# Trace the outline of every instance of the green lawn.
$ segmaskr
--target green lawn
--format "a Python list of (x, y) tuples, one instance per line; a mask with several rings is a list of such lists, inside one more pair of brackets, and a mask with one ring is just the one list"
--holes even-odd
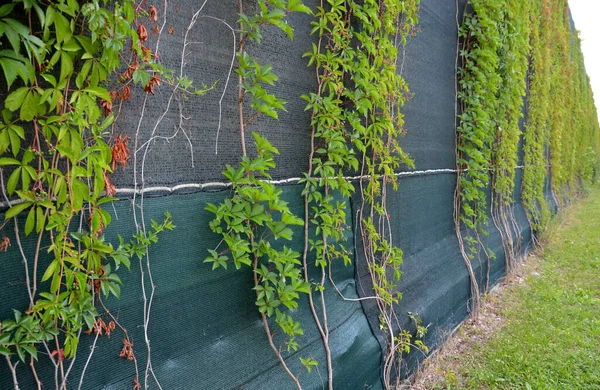
[(546, 389), (600, 389), (600, 190), (595, 189), (584, 199), (577, 202), (555, 219), (547, 234), (544, 252), (525, 282), (513, 284), (499, 298), (498, 306), (504, 322), (489, 341), (481, 343), (475, 342), (469, 352), (447, 358), (455, 362), (451, 369), (447, 369), (444, 380), (432, 388)]

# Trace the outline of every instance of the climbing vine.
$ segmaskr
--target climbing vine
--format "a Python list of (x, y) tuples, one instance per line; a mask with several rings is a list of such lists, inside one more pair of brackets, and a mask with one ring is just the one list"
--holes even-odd
[[(522, 200), (533, 233), (542, 230), (548, 220), (550, 211), (544, 193), (545, 184), (547, 175), (547, 162), (546, 147), (549, 137), (548, 123), (550, 110), (550, 78), (551, 74), (550, 59), (551, 48), (550, 43), (550, 11), (548, 2), (535, 2), (530, 16), (531, 36), (531, 49), (529, 71), (529, 92), (527, 100), (527, 121), (523, 137), (523, 160), (524, 168), (523, 173)], [(537, 234), (533, 234), (534, 240)]]
[[(487, 208), (488, 204), (486, 190), (489, 185), (493, 145), (496, 133), (497, 92), (502, 80), (498, 72), (498, 51), (500, 47), (500, 22), (503, 8), (501, 2), (472, 1), (469, 6), (473, 7), (466, 12), (459, 30), (459, 37), (462, 41), (462, 47), (460, 51), (459, 88), (458, 96), (460, 107), (458, 118), (460, 122), (457, 128), (457, 186), (455, 194), (455, 227), (462, 255), (469, 272), (471, 284), (471, 310), (476, 311), (479, 304), (479, 286), (471, 264), (478, 254), (478, 246), (484, 247), (480, 239), (480, 234), (487, 234), (486, 228), (488, 220)], [(463, 237), (461, 223), (474, 234)]]
[[(54, 367), (55, 388), (65, 389), (82, 333), (107, 334), (115, 330), (115, 320), (101, 300), (112, 294), (119, 299), (121, 281), (116, 271), (122, 266), (129, 268), (132, 257), (144, 258), (150, 244), (157, 242), (159, 233), (174, 227), (168, 212), (162, 223), (153, 222), (151, 229), (139, 231), (128, 241), (122, 239), (116, 248), (104, 239), (103, 231), (111, 224), (111, 216), (105, 209), (116, 193), (109, 176), (119, 166), (126, 165), (129, 157), (128, 138), (111, 132), (115, 117), (112, 111), (113, 102), (128, 100), (137, 85), (151, 95), (164, 76), (167, 82), (173, 82), (172, 75), (153, 61), (155, 56), (146, 43), (148, 36), (144, 24), (156, 21), (157, 11), (152, 5), (146, 9), (129, 0), (112, 3), (110, 8), (94, 1), (83, 4), (70, 0), (43, 2), (18, 0), (0, 7), (0, 62), (8, 93), (3, 105), (0, 135), (0, 183), (5, 204), (9, 205), (2, 228), (13, 225), (15, 242), (22, 258), (29, 304), (27, 310), (14, 310), (14, 319), (3, 320), (0, 329), (0, 350), (12, 374), (15, 389), (19, 388), (17, 370), (18, 363), (28, 361), (38, 389), (43, 385), (36, 372), (35, 362), (41, 349)], [(36, 245), (32, 254), (26, 252), (21, 242), (21, 234), (35, 236)], [(107, 325), (99, 316), (97, 304), (101, 305), (112, 319)], [(125, 357), (133, 357), (132, 345), (125, 331)], [(140, 388), (139, 377), (135, 375), (133, 387)], [(123, 55), (127, 48), (131, 56)], [(11, 244), (7, 236), (2, 241)]]
[[(230, 184), (230, 194), (220, 203), (206, 206), (214, 216), (209, 228), (223, 239), (204, 260), (214, 268), (250, 269), (255, 301), (270, 348), (297, 388), (301, 388), (300, 373), (293, 373), (285, 357), (301, 348), (299, 340), (304, 330), (293, 314), (306, 297), (324, 348), (328, 389), (333, 389), (334, 372), (325, 288), (334, 288), (345, 299), (331, 275), (336, 264), (350, 265), (353, 258), (365, 260), (373, 289), (371, 298), (379, 310), (380, 327), (386, 338), (382, 375), (386, 389), (397, 387), (404, 373), (402, 358), (415, 348), (428, 352), (422, 340), (427, 330), (411, 312), (417, 335), (398, 327), (402, 250), (392, 242), (392, 225), (386, 203), (388, 191), (398, 189), (397, 171), (403, 166), (413, 168), (413, 161), (399, 144), (405, 131), (401, 108), (411, 95), (398, 63), (408, 39), (417, 33), (419, 0), (324, 0), (312, 11), (299, 0), (238, 0), (239, 19), (235, 28), (223, 20), (203, 15), (227, 26), (233, 34), (232, 68), (237, 76), (237, 115), (242, 157), (238, 166), (227, 166), (223, 174)], [(145, 387), (152, 373), (148, 335), (149, 314), (154, 288), (147, 258), (149, 245), (157, 241), (159, 234), (174, 227), (169, 214), (150, 229), (144, 227), (143, 208), (133, 200), (136, 235), (113, 246), (102, 235), (111, 223), (111, 214), (105, 210), (116, 190), (110, 176), (134, 155), (136, 193), (138, 165), (144, 185), (143, 167), (149, 147), (158, 139), (168, 140), (186, 129), (180, 103), (179, 124), (171, 138), (154, 135), (173, 102), (209, 89), (196, 90), (183, 71), (191, 43), (187, 36), (206, 4), (204, 0), (185, 31), (179, 72), (169, 71), (157, 63), (158, 49), (149, 47), (149, 32), (160, 34), (157, 8), (130, 0), (105, 3), (95, 0), (82, 4), (74, 0), (17, 0), (0, 6), (0, 63), (7, 92), (0, 125), (0, 184), (7, 209), (1, 230), (14, 226), (14, 243), (3, 232), (0, 250), (19, 249), (24, 266), (29, 306), (0, 323), (0, 348), (18, 389), (17, 367), (28, 361), (38, 388), (42, 387), (34, 364), (42, 350), (54, 367), (55, 388), (65, 389), (82, 333), (100, 337), (121, 328), (124, 334), (122, 357), (135, 362), (134, 389), (142, 388), (132, 341), (102, 301), (110, 295), (120, 297), (121, 280), (116, 270), (129, 267), (133, 256), (140, 260), (144, 306), (144, 333), (147, 349)], [(486, 284), (494, 255), (483, 242), (491, 219), (501, 238), (508, 272), (513, 268), (520, 253), (520, 231), (513, 214), (521, 137), (523, 146), (523, 202), (534, 234), (543, 228), (550, 208), (543, 189), (550, 181), (555, 204), (560, 208), (581, 190), (581, 179), (594, 180), (599, 175), (598, 156), (600, 142), (596, 112), (576, 33), (572, 30), (566, 1), (470, 0), (459, 30), (457, 157), (457, 184), (455, 196), (455, 228), (471, 282), (471, 311), (476, 311), (481, 290), (471, 262), (483, 256), (488, 260)], [(293, 213), (269, 174), (276, 166), (277, 148), (259, 133), (252, 133), (254, 148), (247, 150), (246, 127), (263, 115), (277, 120), (286, 103), (275, 93), (278, 75), (252, 55), (268, 28), (294, 38), (289, 13), (313, 13), (312, 32), (316, 42), (305, 57), (314, 68), (317, 90), (303, 96), (310, 116), (310, 148), (307, 171), (300, 180), (304, 202), (303, 220)], [(139, 88), (146, 94), (131, 154), (128, 135), (119, 134), (115, 125), (118, 109)], [(167, 104), (145, 144), (138, 136), (147, 99), (163, 83), (173, 88)], [(351, 218), (356, 218), (355, 237), (360, 253), (351, 253), (346, 244)], [(20, 235), (33, 236), (36, 245), (33, 257), (23, 251)], [(285, 246), (303, 229), (303, 251)], [(318, 364), (311, 356), (299, 358), (309, 373)], [(355, 216), (348, 214), (350, 198), (359, 199)], [(527, 98), (524, 132), (520, 125), (525, 94)], [(147, 297), (143, 277), (148, 274), (150, 289)], [(228, 74), (219, 108), (228, 85)]]
[(580, 45), (576, 32), (572, 30), (567, 1), (556, 1), (550, 3), (551, 31), (552, 46), (550, 56), (551, 72), (550, 81), (550, 104), (557, 108), (550, 111), (549, 122), (550, 129), (549, 156), (551, 162), (550, 175), (554, 200), (559, 208), (568, 203), (579, 191), (581, 178), (584, 165), (594, 166), (594, 153), (590, 153), (588, 146), (597, 145), (596, 136), (598, 127), (588, 79), (585, 73)]
[(537, 2), (531, 16), (532, 33), (531, 42), (530, 93), (526, 131), (524, 137), (524, 151), (523, 202), (534, 233), (542, 232), (548, 220), (549, 206), (544, 190), (547, 182), (552, 188), (552, 200), (557, 207), (563, 207), (574, 196), (580, 192), (582, 181), (593, 181), (597, 176), (598, 152), (598, 120), (588, 77), (585, 72), (579, 39), (571, 24), (566, 1), (547, 1)]
[[(270, 346), (287, 374), (300, 389), (299, 375), (291, 371), (284, 359), (284, 351), (281, 345), (276, 345), (269, 318), (275, 315), (275, 322), (287, 337), (284, 341), (286, 352), (295, 351), (300, 347), (295, 337), (304, 333), (301, 324), (292, 317), (289, 311), (297, 308), (301, 293), (309, 293), (310, 287), (303, 277), (299, 253), (277, 243), (279, 239), (292, 240), (293, 234), (292, 225), (303, 225), (302, 220), (295, 216), (281, 197), (282, 191), (269, 182), (269, 170), (276, 167), (274, 156), (279, 151), (259, 134), (253, 133), (256, 149), (256, 158), (250, 158), (246, 153), (245, 126), (262, 114), (278, 119), (277, 111), (284, 110), (285, 102), (265, 89), (265, 85), (274, 85), (277, 79), (270, 66), (261, 64), (245, 50), (246, 43), (250, 41), (260, 45), (262, 29), (270, 27), (280, 29), (292, 40), (294, 31), (285, 19), (289, 12), (311, 13), (301, 0), (277, 1), (258, 0), (255, 10), (247, 11), (239, 0), (239, 22), (240, 34), (236, 46), (237, 67), (235, 71), (238, 75), (238, 111), (241, 148), (243, 157), (239, 168), (228, 166), (223, 175), (231, 182), (232, 195), (218, 205), (208, 205), (207, 210), (216, 215), (210, 225), (212, 231), (222, 235), (225, 250), (210, 250), (210, 256), (203, 261), (213, 264), (213, 269), (228, 267), (228, 262), (233, 262), (238, 270), (243, 265), (249, 266), (252, 270), (256, 302)], [(311, 357), (301, 358), (302, 363), (309, 372), (316, 363)], [(253, 111), (249, 115), (245, 113), (245, 104), (248, 97)]]
[[(501, 79), (497, 94), (497, 105), (495, 117), (495, 133), (492, 153), (492, 195), (494, 204), (491, 210), (492, 219), (501, 237), (504, 253), (506, 270), (509, 274), (516, 264), (521, 253), (521, 233), (513, 213), (515, 183), (516, 173), (519, 169), (519, 150), (521, 137), (520, 120), (523, 116), (523, 98), (526, 92), (526, 78), (528, 66), (527, 56), (530, 50), (528, 21), (530, 11), (528, 2), (507, 1), (503, 8), (500, 23), (500, 40), (501, 44), (498, 49), (498, 73)], [(490, 263), (487, 267), (486, 291), (489, 287), (489, 277)]]
[[(304, 96), (311, 115), (311, 148), (308, 171), (301, 181), (304, 185), (305, 213), (303, 222), (292, 215), (289, 210), (263, 206), (264, 202), (277, 204), (280, 192), (272, 190), (267, 170), (274, 167), (273, 155), (277, 150), (256, 133), (257, 159), (247, 158), (244, 142), (244, 126), (259, 113), (277, 118), (276, 112), (283, 107), (283, 101), (265, 92), (260, 83), (272, 84), (277, 80), (268, 66), (259, 64), (243, 50), (244, 41), (251, 39), (260, 42), (260, 27), (275, 26), (291, 36), (291, 29), (279, 17), (290, 11), (309, 12), (297, 2), (271, 2), (267, 4), (259, 1), (255, 15), (241, 13), (240, 24), (241, 34), (237, 44), (240, 130), (242, 135), (242, 166), (237, 169), (228, 166), (225, 174), (232, 184), (232, 195), (219, 205), (210, 205), (207, 209), (216, 215), (210, 227), (223, 236), (226, 249), (212, 251), (206, 262), (212, 263), (214, 268), (225, 267), (231, 261), (238, 267), (245, 263), (253, 269), (257, 301), (271, 346), (287, 373), (300, 388), (298, 377), (292, 374), (284, 361), (281, 349), (274, 345), (268, 317), (276, 313), (276, 321), (287, 336), (287, 348), (296, 349), (295, 336), (301, 332), (300, 324), (278, 307), (296, 308), (299, 293), (308, 293), (309, 306), (322, 339), (326, 357), (329, 389), (333, 388), (333, 371), (324, 291), (328, 280), (337, 289), (330, 275), (334, 262), (351, 263), (351, 253), (344, 245), (347, 227), (347, 201), (356, 188), (347, 175), (351, 172), (358, 173), (361, 202), (359, 217), (365, 257), (374, 287), (374, 296), (381, 313), (381, 326), (388, 334), (389, 349), (384, 362), (386, 387), (392, 386), (392, 381), (400, 379), (400, 356), (411, 348), (412, 336), (406, 331), (395, 331), (394, 308), (401, 296), (397, 291), (403, 252), (392, 244), (389, 216), (385, 207), (387, 187), (398, 188), (395, 173), (402, 163), (412, 167), (410, 158), (397, 143), (404, 130), (400, 109), (409, 94), (408, 87), (397, 70), (398, 50), (416, 30), (419, 1), (389, 1), (324, 1), (316, 8), (312, 31), (318, 41), (305, 56), (316, 69), (317, 91)], [(297, 254), (286, 248), (275, 250), (269, 241), (280, 238), (292, 239), (292, 230), (287, 226), (299, 222), (304, 225), (304, 247), (301, 264), (296, 262)], [(253, 113), (245, 117), (243, 100), (248, 95), (252, 96)], [(320, 278), (311, 281), (309, 270), (312, 260), (320, 271)], [(303, 358), (302, 363), (308, 368), (315, 363)], [(297, 265), (304, 267), (301, 280)], [(415, 344), (427, 349), (418, 339)], [(321, 303), (315, 304), (315, 293)]]
[[(520, 254), (520, 229), (514, 216), (515, 173), (519, 168), (519, 148), (521, 137), (523, 141), (523, 203), (534, 234), (543, 227), (549, 213), (544, 191), (549, 171), (554, 199), (559, 207), (570, 199), (580, 188), (580, 178), (594, 176), (595, 152), (585, 145), (593, 145), (598, 133), (598, 125), (579, 46), (579, 41), (572, 30), (566, 1), (515, 2), (510, 0), (491, 2), (473, 0), (468, 3), (459, 32), (461, 42), (458, 98), (460, 103), (459, 122), (457, 129), (457, 157), (458, 179), (455, 200), (455, 223), (460, 246), (470, 276), (473, 303), (470, 308), (477, 311), (479, 288), (471, 263), (482, 251), (488, 260), (487, 284), (489, 281), (489, 260), (495, 256), (483, 243), (480, 234), (487, 234), (488, 212), (501, 237), (507, 273), (513, 269)], [(519, 123), (523, 110), (523, 96), (527, 97), (525, 125), (523, 135)], [(463, 224), (467, 229), (467, 236), (463, 237)]]
[[(404, 131), (400, 109), (409, 95), (409, 90), (397, 67), (398, 50), (416, 30), (419, 2), (384, 1), (380, 2), (329, 1), (327, 7), (321, 6), (316, 14), (317, 20), (313, 22), (313, 33), (318, 33), (318, 44), (306, 55), (317, 70), (318, 89), (316, 93), (305, 95), (311, 115), (312, 134), (309, 170), (305, 177), (305, 235), (309, 232), (308, 220), (314, 223), (317, 239), (306, 238), (304, 260), (310, 255), (321, 269), (321, 279), (318, 285), (321, 295), (321, 317), (312, 311), (323, 339), (330, 366), (328, 341), (327, 316), (323, 294), (327, 274), (332, 285), (337, 289), (331, 277), (331, 270), (336, 261), (351, 263), (350, 254), (345, 248), (343, 232), (346, 228), (346, 200), (352, 195), (355, 189), (350, 177), (343, 176), (349, 172), (357, 172), (360, 203), (357, 220), (363, 250), (362, 257), (366, 262), (373, 286), (373, 292), (380, 314), (381, 328), (387, 336), (388, 347), (383, 364), (383, 377), (386, 388), (390, 388), (400, 378), (401, 356), (410, 349), (411, 337), (406, 331), (396, 330), (394, 306), (402, 296), (397, 291), (403, 252), (392, 244), (389, 215), (386, 206), (386, 191), (388, 187), (397, 189), (396, 169), (403, 163), (412, 168), (413, 162), (397, 143)], [(333, 379), (329, 368), (330, 386)]]

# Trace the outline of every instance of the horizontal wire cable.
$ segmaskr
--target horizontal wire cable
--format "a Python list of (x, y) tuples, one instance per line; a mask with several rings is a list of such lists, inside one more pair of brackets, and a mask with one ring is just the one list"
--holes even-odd
[[(176, 193), (183, 190), (187, 190), (206, 191), (224, 189), (231, 187), (232, 182), (208, 182), (206, 183), (186, 183), (173, 186), (154, 186), (137, 189), (133, 188), (116, 188), (116, 194), (121, 195), (129, 195), (138, 194), (136, 195), (149, 194), (162, 195)], [(395, 177), (410, 177), (440, 174), (448, 174), (457, 173), (458, 169), (431, 169), (429, 170), (399, 172), (394, 174)], [(293, 177), (291, 178), (276, 180), (264, 180), (270, 184), (297, 184), (302, 179), (299, 177)], [(26, 201), (22, 199), (11, 200), (8, 204), (5, 202), (0, 202), (0, 210)], [(344, 178), (349, 181), (357, 181), (363, 179), (367, 179), (372, 176), (369, 175), (357, 176), (348, 176)], [(525, 167), (521, 165), (514, 168), (516, 169), (522, 169)]]

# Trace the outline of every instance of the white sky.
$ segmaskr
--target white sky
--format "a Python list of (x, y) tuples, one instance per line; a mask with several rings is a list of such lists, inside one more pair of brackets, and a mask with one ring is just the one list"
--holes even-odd
[(600, 118), (600, 21), (597, 19), (600, 14), (600, 0), (568, 0), (575, 24), (575, 28), (581, 31), (580, 38), (583, 40), (581, 44), (585, 62), (586, 71), (590, 77), (596, 105)]

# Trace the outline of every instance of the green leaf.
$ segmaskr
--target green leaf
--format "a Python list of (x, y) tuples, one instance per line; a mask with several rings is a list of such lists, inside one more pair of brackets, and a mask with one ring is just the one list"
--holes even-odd
[(315, 360), (309, 357), (310, 358), (304, 358), (300, 357), (301, 362), (305, 368), (306, 368), (308, 373), (312, 373), (311, 372), (313, 366), (318, 366), (318, 362)]
[(4, 166), (15, 165), (21, 165), (21, 162), (13, 158), (3, 157), (1, 158), (0, 159), (0, 167)]
[[(52, 95), (55, 91), (52, 89), (47, 89), (45, 90), (44, 90), (40, 98), (40, 104), (46, 103), (51, 97)], [(50, 109), (53, 109), (53, 106), (51, 105)]]
[(41, 280), (44, 281), (48, 280), (48, 279), (54, 275), (55, 271), (60, 269), (60, 262), (57, 260), (53, 260), (48, 267), (43, 275)]
[(73, 62), (70, 56), (65, 52), (61, 52), (60, 58), (61, 60), (61, 66), (60, 77), (59, 79), (61, 82), (65, 80), (71, 76), (73, 72)]
[(4, 153), (8, 148), (10, 145), (10, 138), (9, 131), (5, 129), (4, 129), (0, 131), (0, 154)]
[(18, 356), (21, 361), (21, 362), (25, 363), (25, 354), (23, 348), (21, 346), (17, 345), (16, 347), (16, 351)]
[(99, 213), (95, 212), (92, 214), (91, 223), (91, 231), (93, 232), (97, 232), (100, 228), (101, 222), (101, 218)]
[(20, 0), (22, 1), (24, 10), (28, 11), (29, 10), (30, 10), (36, 0)]
[(73, 17), (75, 17), (77, 14), (79, 10), (79, 4), (78, 0), (67, 0), (67, 4), (63, 6), (64, 12)]
[(37, 14), (42, 28), (44, 29), (46, 20), (45, 19), (45, 15), (42, 9), (38, 4), (34, 3), (33, 5), (34, 9)]
[(133, 77), (134, 83), (138, 84), (142, 86), (146, 86), (150, 80), (150, 75), (145, 71), (139, 68), (134, 71)]
[(76, 35), (75, 37), (77, 40), (81, 45), (87, 54), (93, 55), (97, 53), (100, 47), (100, 43), (98, 41), (92, 42), (91, 38), (87, 36), (83, 35)]
[(277, 120), (278, 120), (278, 115), (277, 111), (267, 104), (260, 104), (257, 102), (253, 102), (252, 107), (258, 111), (264, 114)]
[(36, 233), (40, 233), (43, 229), (45, 222), (45, 214), (44, 210), (40, 207), (36, 207)]
[(20, 126), (15, 125), (11, 125), (8, 129), (8, 133), (10, 141), (11, 149), (14, 156), (17, 156), (20, 151), (21, 143), (21, 139), (24, 139), (23, 130)]
[[(25, 68), (23, 63), (16, 60), (11, 59), (3, 57), (0, 57), (0, 66), (2, 67), (7, 85), (7, 90), (10, 90), (12, 83), (16, 80), (17, 76), (18, 69)], [(27, 78), (22, 81), (26, 82)]]
[(288, 225), (296, 225), (300, 226), (304, 225), (304, 220), (293, 215), (294, 214), (288, 213), (283, 213), (282, 216), (282, 222), (283, 222)]
[(86, 81), (92, 65), (93, 61), (89, 60), (88, 60), (84, 62), (84, 63), (76, 78), (76, 83), (77, 87), (81, 89), (84, 85), (84, 81)]
[(5, 109), (2, 110), (2, 118), (4, 121), (4, 122), (8, 124), (11, 121), (13, 114), (11, 110), (5, 108)]
[(115, 262), (116, 268), (117, 269), (119, 268), (120, 264), (124, 264), (129, 271), (130, 267), (130, 262), (129, 255), (121, 245), (120, 247), (111, 254), (111, 256)]
[(24, 129), (20, 126), (13, 124), (12, 123), (9, 128), (11, 132), (18, 136), (19, 138), (24, 139), (25, 139), (25, 134)]
[(37, 360), (37, 351), (34, 345), (29, 344), (25, 344), (21, 347), (28, 353), (36, 360)]
[(5, 219), (9, 219), (16, 216), (17, 215), (29, 207), (34, 203), (32, 202), (24, 202), (22, 203), (16, 204), (6, 211), (5, 215)]
[(16, 54), (20, 52), (20, 38), (17, 32), (9, 26), (8, 26), (0, 20), (0, 25), (1, 31), (5, 34), (11, 45), (13, 50)]
[(12, 11), (15, 5), (16, 4), (6, 4), (0, 7), (0, 17), (4, 17), (10, 14)]
[(73, 209), (77, 211), (83, 207), (83, 201), (89, 198), (89, 188), (86, 183), (82, 181), (77, 179), (73, 179), (71, 185), (72, 192), (71, 192), (73, 200)]
[(61, 49), (67, 52), (76, 52), (80, 50), (81, 50), (81, 46), (74, 40), (69, 41), (69, 42), (62, 45)]
[(29, 36), (29, 31), (28, 27), (17, 21), (9, 18), (2, 19), (6, 24), (8, 28), (5, 31), (6, 34), (15, 52), (19, 53), (20, 45), (20, 41), (22, 37)]
[(35, 223), (35, 207), (32, 207), (29, 211), (26, 221), (24, 231), (26, 236), (28, 236), (33, 230)]
[(308, 7), (303, 4), (302, 0), (289, 0), (287, 6), (288, 11), (298, 12), (310, 14), (313, 14), (312, 10)]
[(21, 175), (21, 171), (22, 169), (23, 168), (19, 167), (12, 172), (7, 181), (7, 190), (9, 195), (12, 195), (15, 191), (17, 187), (18, 182)]
[(110, 126), (112, 125), (115, 119), (115, 118), (114, 114), (111, 114), (107, 117), (106, 117), (99, 127), (99, 131), (101, 131), (101, 132), (105, 130)]
[(21, 107), (26, 96), (30, 89), (27, 87), (21, 87), (11, 93), (7, 97), (5, 101), (5, 107), (12, 111), (17, 111)]
[(22, 103), (20, 114), (20, 119), (27, 122), (32, 121), (34, 117), (38, 114), (39, 109), (40, 95), (36, 92), (34, 90), (30, 90), (26, 95)]
[(105, 88), (97, 87), (89, 87), (85, 89), (84, 90), (84, 91), (93, 96), (99, 97), (107, 101), (111, 101), (112, 100), (109, 93), (108, 92)]
[(108, 287), (110, 292), (118, 299), (120, 299), (120, 291), (121, 293), (120, 286), (116, 283), (109, 283)]
[(59, 12), (54, 11), (53, 16), (53, 21), (55, 26), (56, 34), (56, 38), (58, 43), (68, 42), (72, 38), (72, 33), (69, 22), (66, 17)]
[(59, 272), (55, 272), (52, 277), (51, 285), (50, 287), (50, 291), (53, 293), (57, 293), (60, 286), (61, 280), (62, 280), (61, 276)]

